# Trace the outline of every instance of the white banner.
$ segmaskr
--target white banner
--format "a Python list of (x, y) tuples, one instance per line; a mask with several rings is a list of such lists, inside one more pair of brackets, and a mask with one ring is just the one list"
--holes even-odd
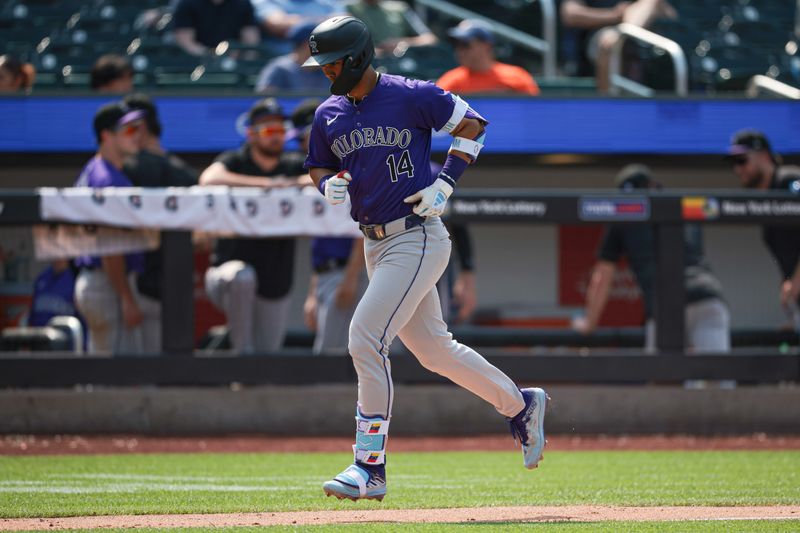
[(294, 188), (267, 190), (256, 188), (217, 186), (196, 186), (185, 188), (39, 188), (42, 216), (44, 220), (104, 225), (129, 228), (178, 229), (247, 236), (361, 236), (357, 224), (351, 219), (349, 202), (335, 206), (329, 205), (318, 191), (311, 186), (301, 190)]
[(45, 260), (64, 259), (87, 255), (114, 255), (140, 251), (157, 248), (160, 241), (160, 231), (152, 229), (131, 230), (127, 229), (88, 225), (76, 225), (55, 224), (51, 225), (36, 225), (32, 227), (35, 257), (39, 260)]

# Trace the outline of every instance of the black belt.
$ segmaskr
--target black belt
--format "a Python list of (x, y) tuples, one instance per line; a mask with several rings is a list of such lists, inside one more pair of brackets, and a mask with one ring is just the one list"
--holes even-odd
[(382, 240), (390, 236), (423, 224), (426, 218), (413, 214), (384, 224), (361, 225), (360, 223), (359, 228), (366, 237), (372, 240)]
[(314, 267), (314, 273), (320, 274), (328, 272), (333, 270), (337, 270), (345, 267), (349, 259), (337, 258), (331, 258)]

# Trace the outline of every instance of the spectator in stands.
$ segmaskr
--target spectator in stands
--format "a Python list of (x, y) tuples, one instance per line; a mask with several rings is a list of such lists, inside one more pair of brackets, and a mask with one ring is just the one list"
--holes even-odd
[[(205, 287), (210, 300), (226, 314), (233, 348), (240, 353), (273, 353), (282, 347), (286, 331), (294, 265), (295, 240), (291, 238), (227, 238), (218, 240), (212, 260), (212, 265), (205, 274)], [(200, 176), (201, 185), (220, 185), (274, 188), (298, 185), (298, 176), (306, 174), (303, 168), (304, 158), (301, 154), (284, 152), (284, 112), (276, 99), (268, 98), (256, 102), (247, 114), (246, 142), (240, 149), (223, 152)]]
[[(143, 317), (139, 302), (139, 296), (135, 282), (135, 276), (142, 271), (142, 254), (134, 254), (77, 258), (76, 263), (81, 269), (76, 281), (75, 292), (76, 306), (85, 319), (88, 327), (88, 353), (141, 353), (143, 349), (142, 328)], [(132, 110), (119, 101), (100, 107), (94, 118), (94, 130), (99, 146), (97, 154), (87, 163), (76, 182), (76, 186), (97, 188), (118, 186), (125, 187), (132, 186), (130, 180), (122, 171), (124, 160), (139, 151), (139, 138), (143, 121), (143, 111)]]
[(298, 91), (328, 93), (330, 82), (318, 69), (304, 69), (300, 67), (310, 55), (308, 39), (316, 23), (303, 23), (292, 28), (289, 32), (288, 37), (294, 45), (293, 51), (288, 54), (277, 57), (268, 62), (259, 75), (255, 88), (257, 93), (271, 93), (283, 91)]
[(468, 19), (447, 31), (454, 44), (456, 57), (460, 66), (444, 73), (436, 84), (444, 89), (458, 94), (477, 93), (518, 93), (532, 95), (539, 95), (539, 88), (530, 74), (518, 66), (498, 62), (494, 55), (494, 37), (490, 26), (480, 21)]
[(133, 70), (130, 64), (126, 58), (117, 54), (107, 54), (100, 57), (94, 64), (90, 73), (90, 86), (93, 91), (104, 93), (126, 94), (132, 92), (134, 87), (133, 80)]
[(237, 41), (247, 45), (259, 45), (261, 37), (250, 0), (179, 0), (173, 15), (173, 23), (175, 42), (190, 55), (201, 56), (213, 53), (218, 44), (224, 41)]
[(369, 29), (374, 43), (377, 55), (390, 54), (396, 51), (401, 55), (409, 47), (436, 45), (438, 39), (417, 15), (415, 11), (405, 1), (391, 0), (356, 0), (347, 5), (347, 12), (363, 21)]
[[(363, 238), (335, 237), (317, 237), (312, 240), (311, 249), (312, 272), (307, 296), (304, 303), (304, 321), (309, 328), (316, 332), (312, 353), (326, 355), (347, 355), (349, 325), (358, 302), (366, 289), (367, 281), (363, 244)], [(312, 98), (301, 102), (294, 111), (291, 118), (293, 127), (287, 135), (287, 139), (297, 139), (300, 144), (302, 158), (307, 153), (310, 133), (315, 111), (321, 100)]]
[[(751, 129), (742, 129), (733, 135), (726, 159), (731, 163), (734, 173), (739, 179), (741, 186), (748, 189), (765, 190), (787, 190), (796, 194), (800, 193), (800, 167), (783, 165), (780, 156), (773, 151), (769, 141), (763, 132)], [(773, 225), (763, 225), (762, 230), (762, 238), (780, 269), (783, 280), (780, 287), (779, 300), (787, 315), (793, 322), (792, 326), (800, 332), (800, 313), (798, 305), (800, 301), (800, 230), (795, 226)]]
[[(623, 256), (627, 257), (643, 295), (645, 310), (646, 351), (654, 351), (656, 344), (653, 311), (655, 290), (654, 283), (656, 263), (652, 226), (643, 224), (631, 225), (620, 224), (607, 226), (602, 238), (598, 261), (594, 266), (586, 293), (585, 315), (573, 321), (573, 328), (584, 334), (592, 333), (597, 326), (609, 296), (614, 277), (615, 265)], [(703, 257), (703, 242), (702, 227), (688, 223), (685, 227), (685, 263), (684, 276), (686, 287), (685, 323), (688, 349), (696, 353), (713, 352), (728, 352), (730, 348), (730, 318), (727, 306), (723, 299), (721, 286)], [(653, 178), (650, 169), (642, 165), (628, 165), (616, 176), (616, 184), (621, 191), (628, 192), (662, 188)]]
[(315, 25), (332, 16), (347, 13), (341, 0), (250, 0), (255, 10), (256, 17), (269, 36), (279, 39), (289, 38), (289, 32), (296, 26), (312, 22)]
[[(164, 149), (160, 140), (162, 129), (156, 106), (146, 94), (137, 93), (125, 97), (124, 102), (129, 108), (142, 111), (144, 122), (140, 139), (140, 150), (134, 155), (126, 159), (123, 169), (135, 187), (183, 187), (197, 185), (199, 174), (182, 160)], [(143, 349), (145, 353), (159, 353), (161, 349), (161, 296), (162, 258), (163, 250), (160, 248), (153, 251), (145, 252), (143, 270), (136, 278), (136, 286), (141, 296), (139, 301), (143, 316)]]
[(633, 2), (613, 0), (564, 0), (560, 7), (561, 20), (565, 27), (577, 30), (578, 76), (595, 76), (598, 92), (607, 94), (609, 87), (608, 81), (609, 69), (609, 53), (618, 41), (620, 34), (612, 27), (623, 22), (646, 28), (654, 21), (660, 18), (677, 18), (678, 14), (672, 5), (666, 0), (634, 0)]
[(13, 55), (5, 54), (0, 57), (0, 93), (17, 92), (23, 91), (30, 92), (35, 78), (35, 70), (33, 65), (21, 61)]

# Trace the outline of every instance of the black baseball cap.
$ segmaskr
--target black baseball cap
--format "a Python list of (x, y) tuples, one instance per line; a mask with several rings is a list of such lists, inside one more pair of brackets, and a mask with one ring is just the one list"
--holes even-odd
[(765, 150), (774, 157), (770, 144), (764, 133), (758, 130), (752, 129), (744, 129), (736, 132), (733, 136), (728, 150), (728, 154), (724, 157), (728, 159), (754, 151)]
[(653, 187), (660, 187), (660, 185), (653, 177), (652, 170), (647, 166), (639, 164), (629, 164), (622, 168), (616, 176), (614, 182), (616, 187), (624, 191), (629, 191), (635, 189), (645, 189)]
[(138, 109), (133, 109), (122, 102), (113, 102), (104, 105), (98, 109), (95, 115), (93, 123), (94, 131), (99, 142), (102, 130), (115, 130), (127, 124), (137, 120), (143, 119), (145, 115), (145, 111)]
[(283, 109), (276, 98), (268, 97), (258, 101), (248, 110), (247, 119), (248, 124), (253, 124), (257, 119), (268, 116), (278, 117), (282, 119), (286, 117), (285, 116)]
[(300, 102), (292, 113), (291, 118), (293, 128), (287, 132), (287, 139), (294, 139), (302, 137), (311, 126), (313, 122), (316, 109), (321, 104), (321, 100), (317, 98), (309, 98)]

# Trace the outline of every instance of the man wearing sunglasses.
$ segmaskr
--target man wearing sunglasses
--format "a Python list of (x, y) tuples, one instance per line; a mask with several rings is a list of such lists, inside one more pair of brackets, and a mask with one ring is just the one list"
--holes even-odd
[[(86, 320), (88, 331), (88, 353), (119, 353), (134, 354), (142, 352), (143, 342), (141, 327), (143, 317), (138, 301), (140, 297), (135, 285), (135, 276), (142, 271), (143, 257), (141, 253), (96, 257), (79, 257), (75, 263), (81, 270), (76, 280), (75, 295), (76, 306)], [(100, 107), (94, 118), (94, 129), (99, 147), (97, 153), (84, 167), (75, 185), (79, 187), (131, 187), (131, 181), (122, 171), (124, 160), (138, 152), (143, 121), (143, 111), (131, 109), (119, 101)]]
[[(772, 150), (770, 142), (761, 131), (750, 129), (744, 129), (735, 133), (725, 159), (731, 163), (733, 171), (744, 188), (764, 190), (788, 190), (796, 194), (800, 193), (800, 167), (782, 165), (781, 157)], [(779, 297), (781, 305), (792, 320), (796, 329), (800, 326), (800, 312), (797, 307), (800, 296), (800, 229), (795, 226), (776, 226), (764, 225), (762, 229), (762, 238), (781, 270), (783, 277)]]
[[(291, 238), (235, 238), (218, 239), (212, 259), (212, 265), (205, 274), (205, 286), (209, 299), (226, 314), (231, 344), (238, 353), (274, 353), (282, 347), (286, 331), (294, 262), (295, 239)], [(200, 185), (221, 185), (268, 188), (276, 188), (299, 185), (297, 177), (307, 173), (303, 168), (304, 158), (301, 154), (284, 152), (285, 114), (275, 98), (266, 98), (257, 102), (247, 113), (244, 132), (247, 139), (241, 148), (222, 153), (200, 176)]]

